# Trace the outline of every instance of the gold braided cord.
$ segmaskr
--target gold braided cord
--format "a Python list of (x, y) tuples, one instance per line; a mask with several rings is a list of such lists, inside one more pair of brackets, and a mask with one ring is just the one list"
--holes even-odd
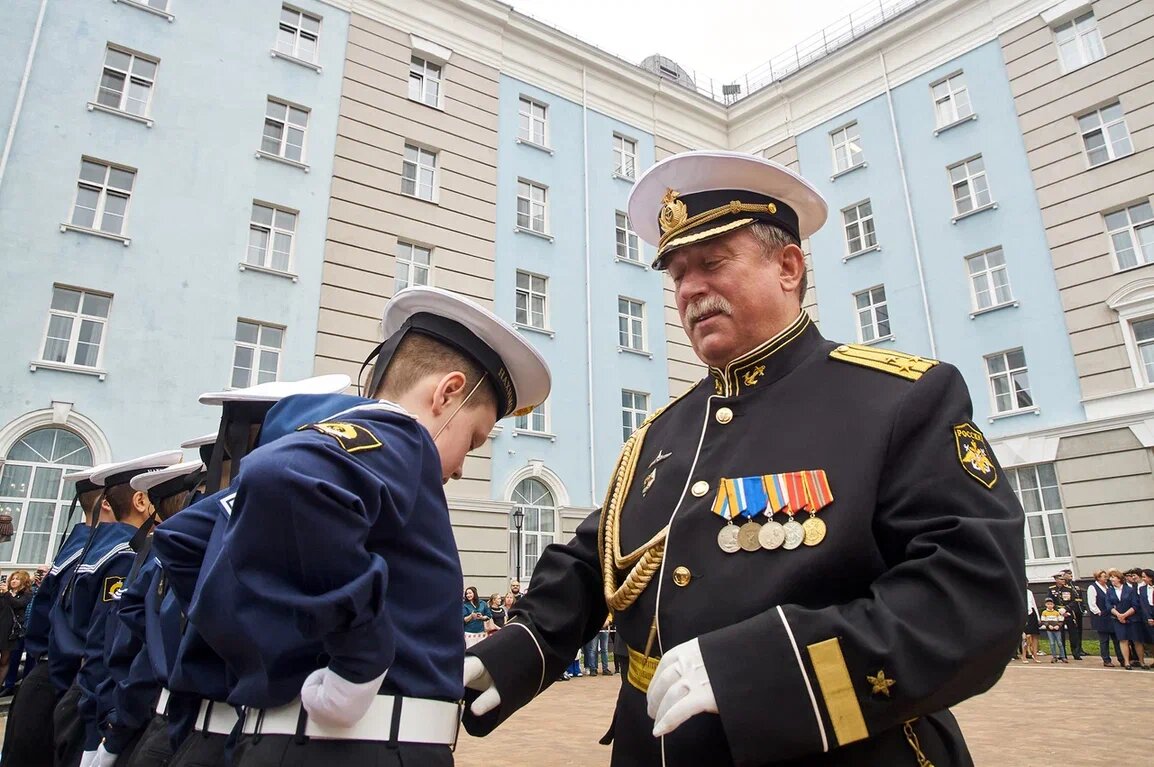
[(727, 215), (742, 213), (763, 213), (776, 214), (777, 206), (773, 203), (748, 204), (737, 201), (732, 201), (727, 204), (704, 212), (689, 218), (678, 227), (668, 230), (659, 240), (659, 247), (663, 246), (666, 242), (674, 237), (679, 233), (712, 221)]

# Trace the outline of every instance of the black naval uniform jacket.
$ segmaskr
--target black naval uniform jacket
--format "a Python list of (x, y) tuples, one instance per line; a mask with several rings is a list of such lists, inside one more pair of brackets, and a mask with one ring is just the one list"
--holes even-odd
[[(621, 552), (634, 551), (669, 523), (663, 566), (634, 604), (615, 614), (617, 630), (631, 650), (643, 653), (653, 622), (658, 626), (651, 657), (697, 637), (720, 713), (696, 715), (661, 740), (654, 739), (644, 693), (623, 676), (612, 727), (614, 764), (704, 767), (716, 765), (918, 765), (912, 740), (936, 767), (973, 764), (949, 707), (989, 688), (998, 680), (1019, 637), (1025, 606), (1023, 512), (971, 417), (971, 404), (963, 379), (954, 367), (881, 350), (839, 346), (824, 340), (804, 312), (790, 328), (721, 370), (717, 369), (652, 420), (621, 516)], [(498, 709), (480, 718), (467, 711), (464, 722), (470, 734), (484, 735), (555, 681), (581, 645), (599, 630), (606, 611), (596, 511), (580, 525), (572, 542), (547, 548), (533, 573), (531, 591), (513, 608), (507, 627), (467, 651), (481, 658), (502, 697)], [(825, 470), (834, 500), (819, 513), (829, 532), (819, 545), (724, 553), (716, 542), (723, 520), (711, 511), (721, 479), (814, 470)], [(873, 363), (838, 360), (843, 351), (873, 359)]]

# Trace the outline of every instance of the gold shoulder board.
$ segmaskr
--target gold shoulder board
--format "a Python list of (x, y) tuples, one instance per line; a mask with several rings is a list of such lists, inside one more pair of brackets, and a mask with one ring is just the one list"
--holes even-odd
[(925, 358), (893, 350), (853, 344), (847, 344), (839, 346), (830, 353), (829, 358), (881, 371), (913, 381), (916, 381), (939, 362), (933, 359)]

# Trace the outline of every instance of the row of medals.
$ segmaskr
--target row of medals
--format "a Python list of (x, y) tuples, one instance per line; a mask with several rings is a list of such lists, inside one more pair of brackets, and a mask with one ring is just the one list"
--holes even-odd
[(773, 550), (780, 547), (789, 550), (796, 549), (803, 545), (815, 546), (821, 543), (826, 535), (826, 524), (814, 514), (802, 523), (797, 522), (791, 514), (789, 521), (783, 524), (776, 522), (771, 518), (763, 525), (751, 519), (739, 527), (730, 521), (719, 532), (717, 539), (719, 548), (726, 553), (734, 553), (740, 550), (752, 552), (762, 549)]

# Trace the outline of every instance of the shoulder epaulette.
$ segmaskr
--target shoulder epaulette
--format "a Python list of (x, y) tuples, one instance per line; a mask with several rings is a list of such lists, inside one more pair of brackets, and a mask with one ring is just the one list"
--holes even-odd
[(939, 364), (939, 361), (888, 349), (852, 344), (845, 344), (839, 346), (829, 353), (830, 358), (892, 374), (915, 382), (933, 367)]

